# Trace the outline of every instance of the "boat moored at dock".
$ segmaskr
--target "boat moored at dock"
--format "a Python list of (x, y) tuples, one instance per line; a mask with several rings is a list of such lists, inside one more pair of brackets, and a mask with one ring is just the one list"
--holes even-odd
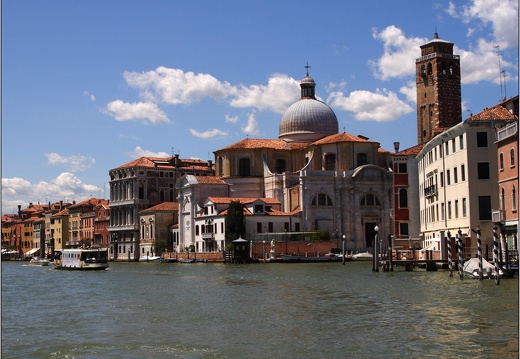
[(57, 252), (55, 260), (55, 265), (56, 269), (79, 270), (104, 270), (109, 267), (108, 260), (108, 250), (103, 248), (93, 249), (76, 248), (74, 249), (65, 249), (60, 252)]

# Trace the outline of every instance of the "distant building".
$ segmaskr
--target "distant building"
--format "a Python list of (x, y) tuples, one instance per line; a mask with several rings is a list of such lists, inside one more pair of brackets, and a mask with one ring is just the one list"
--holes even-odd
[(94, 224), (96, 216), (96, 211), (103, 205), (108, 206), (108, 200), (95, 198), (90, 198), (79, 203), (74, 203), (68, 207), (69, 213), (69, 240), (66, 245), (69, 247), (73, 247), (84, 246), (89, 247), (94, 244), (94, 232), (95, 228)]
[(170, 228), (178, 222), (179, 202), (164, 202), (144, 210), (139, 213), (140, 233), (140, 257), (147, 256), (155, 256), (164, 251), (173, 252), (173, 237)]
[(110, 244), (109, 259), (114, 260), (138, 260), (140, 253), (140, 231), (139, 212), (163, 202), (172, 202), (177, 200), (177, 191), (175, 185), (179, 178), (186, 174), (191, 174), (199, 176), (210, 176), (214, 174), (212, 162), (192, 159), (180, 159), (178, 155), (166, 158), (143, 157), (113, 169), (109, 170), (110, 182)]

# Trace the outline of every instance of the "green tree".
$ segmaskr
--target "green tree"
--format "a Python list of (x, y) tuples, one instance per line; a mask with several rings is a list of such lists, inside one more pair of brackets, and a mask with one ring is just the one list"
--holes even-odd
[(232, 201), (228, 207), (228, 211), (226, 217), (226, 243), (230, 243), (232, 241), (236, 239), (240, 236), (245, 237), (245, 227), (244, 208), (240, 201)]

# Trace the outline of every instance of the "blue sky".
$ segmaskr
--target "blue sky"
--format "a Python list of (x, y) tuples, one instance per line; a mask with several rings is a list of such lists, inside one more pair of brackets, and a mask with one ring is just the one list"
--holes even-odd
[(280, 120), (284, 110), (300, 97), (299, 83), (309, 62), (309, 74), (315, 79), (317, 96), (334, 110), (338, 118), (340, 131), (368, 137), (390, 151), (397, 140), (403, 149), (416, 145), (415, 59), (421, 55), (419, 46), (432, 39), (435, 31), (444, 39), (455, 43), (455, 54), (461, 55), (463, 118), (497, 104), (503, 96), (511, 97), (518, 94), (518, 4), (516, 0), (419, 1), (415, 0), (244, 1), (106, 0), (73, 1), (2, 0), (2, 213), (14, 213), (18, 203), (25, 207), (29, 202), (80, 201), (91, 196), (108, 198), (108, 171), (141, 156), (169, 156), (177, 152), (182, 158), (213, 159), (213, 152), (245, 138), (277, 138)]

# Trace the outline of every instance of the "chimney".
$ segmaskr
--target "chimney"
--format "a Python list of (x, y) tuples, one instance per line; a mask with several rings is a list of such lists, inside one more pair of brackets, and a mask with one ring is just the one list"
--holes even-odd
[(59, 209), (61, 212), (63, 204), (63, 200), (60, 200), (60, 204)]
[(211, 171), (212, 167), (212, 160), (208, 160), (208, 167)]
[(174, 166), (177, 167), (179, 167), (180, 163), (179, 154), (175, 154), (174, 162)]

